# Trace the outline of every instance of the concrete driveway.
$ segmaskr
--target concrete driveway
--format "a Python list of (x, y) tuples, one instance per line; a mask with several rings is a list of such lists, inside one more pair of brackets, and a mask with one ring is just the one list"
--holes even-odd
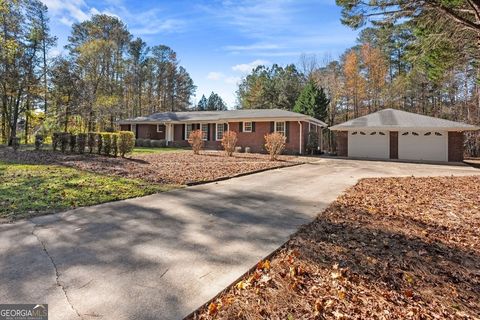
[(84, 208), (7, 225), (0, 225), (0, 302), (5, 303), (49, 303), (50, 319), (181, 319), (201, 305), (239, 277), (259, 260), (283, 244), (299, 226), (309, 222), (343, 191), (362, 177), (464, 175), (479, 174), (480, 170), (467, 167), (330, 159), (322, 159), (316, 162), (299, 166), (274, 170), (225, 181), (197, 186), (171, 192)]

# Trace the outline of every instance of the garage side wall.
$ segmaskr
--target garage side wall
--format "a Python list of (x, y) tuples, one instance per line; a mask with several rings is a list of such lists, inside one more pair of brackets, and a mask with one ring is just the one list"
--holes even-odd
[(464, 136), (463, 132), (448, 132), (448, 161), (451, 162), (462, 162), (464, 158), (463, 159), (464, 153)]
[(348, 155), (348, 131), (337, 131), (336, 134), (337, 154), (338, 156), (347, 157)]

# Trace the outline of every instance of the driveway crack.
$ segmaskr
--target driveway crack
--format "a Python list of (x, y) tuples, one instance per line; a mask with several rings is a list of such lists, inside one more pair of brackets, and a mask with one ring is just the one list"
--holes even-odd
[(83, 318), (78, 311), (73, 305), (69, 297), (66, 289), (60, 280), (60, 277), (57, 266), (53, 258), (48, 251), (45, 242), (40, 239), (40, 238), (35, 232), (37, 226), (35, 223), (31, 233), (37, 240), (41, 245), (43, 250), (50, 261), (54, 269), (55, 273), (55, 281), (57, 286), (60, 287), (63, 292), (67, 302), (72, 310), (75, 312), (78, 317), (78, 318), (83, 319)]

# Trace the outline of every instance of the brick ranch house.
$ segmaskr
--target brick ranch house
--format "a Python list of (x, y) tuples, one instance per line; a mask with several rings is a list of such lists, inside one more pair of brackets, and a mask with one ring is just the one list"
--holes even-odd
[(393, 109), (385, 109), (380, 111), (364, 116), (330, 127), (330, 131), (336, 131), (337, 151), (338, 156), (361, 158), (410, 160), (418, 161), (463, 162), (464, 152), (464, 131), (470, 131), (479, 130), (479, 127), (466, 124)]
[(188, 146), (188, 135), (194, 130), (203, 130), (206, 149), (221, 149), (221, 140), (225, 131), (229, 130), (237, 132), (237, 145), (243, 148), (250, 147), (252, 152), (264, 152), (264, 135), (274, 132), (280, 132), (286, 136), (286, 142), (285, 153), (296, 154), (304, 154), (309, 132), (314, 131), (319, 133), (320, 146), (322, 139), (322, 128), (328, 127), (325, 123), (312, 117), (301, 114), (279, 109), (249, 109), (245, 110), (211, 111), (173, 112), (156, 113), (149, 116), (123, 120), (119, 122), (120, 130), (133, 131), (137, 139), (165, 140), (167, 146)]

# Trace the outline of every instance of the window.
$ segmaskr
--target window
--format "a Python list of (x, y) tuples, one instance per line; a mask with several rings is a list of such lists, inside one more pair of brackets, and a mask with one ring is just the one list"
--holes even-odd
[(402, 133), (402, 136), (405, 136), (409, 134), (409, 132), (406, 132)]
[(380, 135), (385, 136), (385, 133), (383, 132), (379, 132)]
[(438, 136), (442, 136), (442, 134), (438, 132), (435, 132), (435, 135)]
[(378, 133), (376, 132), (371, 132), (370, 135), (376, 135)]
[(357, 132), (356, 131), (351, 134), (353, 135), (357, 135)]
[(216, 124), (216, 138), (217, 142), (218, 140), (222, 140), (223, 138), (224, 128), (225, 124), (221, 123), (217, 123), (219, 124)]
[(208, 124), (201, 124), (202, 138), (204, 140), (208, 140)]
[(186, 124), (185, 129), (185, 140), (188, 140), (190, 135), (193, 130), (193, 124)]
[(285, 122), (275, 122), (275, 132), (281, 133), (282, 135), (286, 136), (285, 128), (286, 128)]
[(364, 132), (360, 132), (360, 135), (366, 135), (366, 133)]
[(431, 134), (431, 132), (428, 132), (423, 135), (425, 136), (430, 136)]
[(243, 132), (252, 132), (252, 122), (243, 122)]
[(412, 132), (412, 135), (416, 136), (420, 135), (418, 133), (414, 132)]
[(162, 133), (164, 128), (164, 125), (160, 124), (157, 124), (157, 131), (158, 133)]

